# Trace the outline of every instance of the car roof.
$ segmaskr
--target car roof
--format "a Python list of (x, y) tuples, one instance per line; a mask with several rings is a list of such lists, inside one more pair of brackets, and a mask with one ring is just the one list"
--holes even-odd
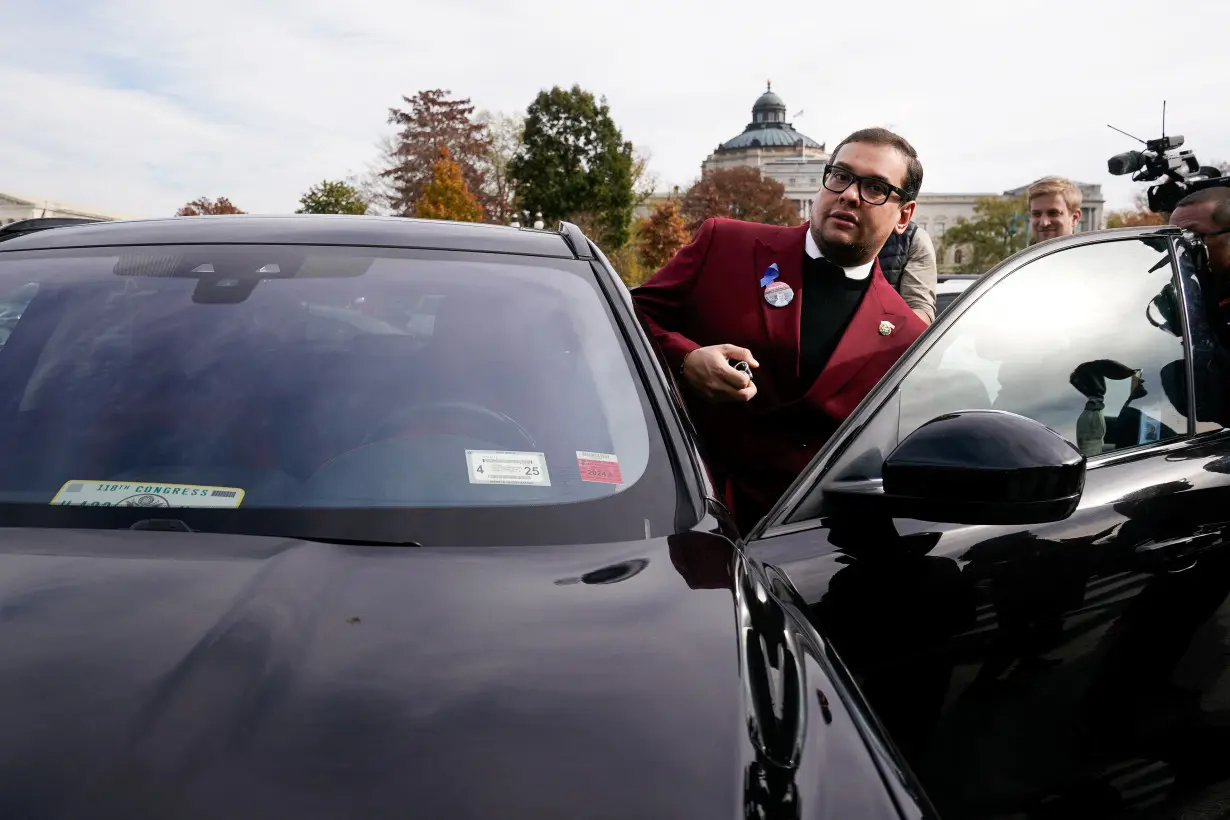
[(573, 242), (583, 238), (574, 226), (563, 224), (559, 232), (483, 224), (425, 220), (397, 217), (334, 215), (218, 215), (106, 222), (51, 228), (16, 237), (0, 244), (0, 253), (15, 251), (137, 245), (196, 244), (267, 244), (357, 246), (474, 251), (559, 258), (591, 258), (586, 242), (581, 253), (574, 253)]

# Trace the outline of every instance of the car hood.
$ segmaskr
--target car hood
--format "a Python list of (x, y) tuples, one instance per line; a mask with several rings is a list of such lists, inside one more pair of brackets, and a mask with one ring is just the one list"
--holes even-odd
[(791, 817), (887, 817), (881, 785), (837, 797), (853, 778), (878, 779), (856, 729), (820, 668), (795, 647), (800, 673), (785, 684), (749, 656), (766, 603), (737, 604), (742, 558), (724, 538), (701, 534), (623, 544), (561, 548), (443, 549), (341, 546), (280, 539), (188, 533), (0, 529), (0, 817), (351, 818), (742, 817), (749, 803), (785, 806)]

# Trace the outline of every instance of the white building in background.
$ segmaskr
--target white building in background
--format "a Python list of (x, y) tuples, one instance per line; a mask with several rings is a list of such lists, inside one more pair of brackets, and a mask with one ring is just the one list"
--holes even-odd
[(132, 218), (131, 216), (82, 207), (60, 202), (0, 191), (0, 225), (6, 225), (16, 221), (33, 218), (52, 217), (85, 218), (111, 221)]
[(773, 179), (786, 187), (785, 196), (796, 204), (802, 219), (807, 219), (811, 201), (821, 185), (821, 175), (831, 157), (824, 145), (796, 130), (787, 119), (787, 107), (781, 98), (771, 90), (771, 82), (765, 92), (755, 102), (752, 109), (752, 119), (742, 133), (723, 143), (702, 163), (702, 172), (740, 166), (758, 167), (763, 176)]
[[(801, 219), (808, 219), (812, 202), (821, 185), (823, 171), (831, 157), (824, 144), (796, 130), (786, 118), (787, 106), (770, 87), (753, 104), (752, 119), (742, 133), (718, 146), (702, 164), (702, 171), (740, 166), (758, 167), (763, 175), (779, 182), (786, 188), (785, 196), (797, 204)], [(930, 233), (938, 246), (944, 232), (961, 218), (972, 219), (977, 200), (987, 197), (1014, 197), (1024, 193), (1028, 184), (1002, 193), (920, 193), (914, 219)], [(1105, 203), (1100, 184), (1078, 183), (1083, 196), (1080, 232), (1105, 228)], [(679, 196), (684, 192), (677, 189), (673, 192), (657, 192), (637, 210), (637, 216), (645, 216), (658, 203), (672, 196)], [(941, 271), (959, 265), (958, 250), (949, 248), (940, 263)], [(1027, 215), (1022, 213), (1022, 229), (1028, 231)]]

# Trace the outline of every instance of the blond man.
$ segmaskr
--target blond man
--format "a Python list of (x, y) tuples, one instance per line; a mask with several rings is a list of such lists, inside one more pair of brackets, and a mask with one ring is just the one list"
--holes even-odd
[(1034, 182), (1027, 190), (1027, 206), (1031, 228), (1031, 245), (1053, 238), (1074, 234), (1081, 218), (1082, 195), (1080, 190), (1072, 181), (1059, 177), (1047, 177)]

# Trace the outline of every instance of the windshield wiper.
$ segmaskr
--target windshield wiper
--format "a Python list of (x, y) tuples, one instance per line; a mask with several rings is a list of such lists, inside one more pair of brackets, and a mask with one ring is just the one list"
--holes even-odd
[(399, 547), (422, 548), (422, 543), (415, 541), (395, 541), (371, 539), (349, 539), (309, 536), (286, 536), (297, 540), (339, 545), (352, 546)]
[[(416, 541), (394, 541), (370, 539), (349, 539), (322, 537), (276, 535), (270, 537), (287, 537), (296, 540), (350, 546), (400, 547), (421, 548), (422, 544)], [(180, 519), (160, 519), (150, 518), (139, 520), (129, 527), (133, 530), (145, 530), (195, 533), (201, 531), (193, 529)]]

